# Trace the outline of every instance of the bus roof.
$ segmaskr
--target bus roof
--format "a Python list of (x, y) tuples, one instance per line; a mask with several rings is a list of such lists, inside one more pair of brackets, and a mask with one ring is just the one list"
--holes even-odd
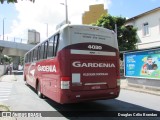
[(113, 32), (111, 33), (115, 32), (113, 30), (109, 30), (109, 29), (97, 26), (88, 25), (74, 24), (64, 24), (63, 26), (56, 30), (56, 32), (54, 32), (54, 34), (49, 37), (45, 40), (39, 43), (32, 48), (32, 49), (25, 53), (25, 55), (37, 47), (41, 44), (45, 42), (54, 35), (58, 33), (59, 31), (63, 31), (65, 28), (70, 27), (82, 27), (80, 28), (85, 27), (83, 28), (89, 27), (97, 29), (106, 30), (104, 31)]

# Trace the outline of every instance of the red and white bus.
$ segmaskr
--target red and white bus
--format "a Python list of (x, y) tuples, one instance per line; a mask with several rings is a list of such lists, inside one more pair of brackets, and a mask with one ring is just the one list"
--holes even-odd
[(56, 33), (46, 40), (38, 44), (32, 49), (25, 54), (24, 80), (31, 86), (36, 90), (39, 97), (45, 96), (57, 102), (62, 104), (69, 103), (74, 103), (83, 101), (87, 101), (105, 99), (111, 99), (115, 98), (119, 96), (120, 88), (119, 58), (119, 54), (117, 40), (115, 32), (107, 29), (94, 26), (80, 25), (63, 25)]

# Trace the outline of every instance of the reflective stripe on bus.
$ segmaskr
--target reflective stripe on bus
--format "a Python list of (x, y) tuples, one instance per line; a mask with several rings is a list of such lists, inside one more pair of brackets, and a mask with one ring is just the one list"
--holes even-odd
[(71, 49), (71, 54), (79, 54), (83, 55), (81, 54), (86, 55), (95, 55), (108, 56), (116, 56), (116, 52), (108, 52), (100, 51), (96, 51), (82, 50), (77, 50)]
[(108, 83), (105, 82), (100, 82), (96, 83), (85, 83), (85, 85), (104, 85)]

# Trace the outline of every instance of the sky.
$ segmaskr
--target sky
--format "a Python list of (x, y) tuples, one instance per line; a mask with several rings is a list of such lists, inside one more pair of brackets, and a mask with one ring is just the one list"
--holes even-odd
[[(48, 26), (48, 36), (51, 36), (56, 30), (56, 25), (60, 23), (65, 20), (65, 6), (60, 3), (65, 3), (65, 0), (35, 0), (35, 3), (30, 2), (26, 0), (19, 0), (18, 3), (12, 4), (13, 3), (7, 4), (8, 3), (0, 4), (0, 39), (2, 39), (3, 31), (3, 20), (4, 22), (4, 29), (5, 39), (11, 39), (16, 38), (16, 40), (21, 39), (27, 40), (28, 36), (27, 38), (28, 32), (27, 34), (28, 29), (32, 30), (33, 29), (41, 33), (41, 41), (45, 40), (47, 37), (47, 24)], [(107, 9), (108, 9), (108, 13), (113, 16), (119, 16), (129, 18), (133, 17), (153, 9), (159, 7), (160, 7), (160, 0), (67, 0), (68, 6), (68, 13), (69, 21), (74, 24), (81, 24), (82, 20), (82, 15), (84, 12), (89, 10), (89, 5), (100, 4), (104, 4), (106, 10)]]

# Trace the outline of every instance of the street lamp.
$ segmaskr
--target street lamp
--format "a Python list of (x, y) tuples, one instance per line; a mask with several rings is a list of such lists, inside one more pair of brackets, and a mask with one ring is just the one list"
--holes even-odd
[(46, 35), (48, 39), (48, 23), (44, 23), (46, 24)]
[(4, 22), (5, 18), (3, 18), (3, 41), (4, 39)]
[(66, 21), (65, 19), (66, 24), (70, 23), (68, 21), (68, 9), (67, 0), (65, 0), (65, 3), (61, 3), (59, 4), (65, 5), (65, 13)]

